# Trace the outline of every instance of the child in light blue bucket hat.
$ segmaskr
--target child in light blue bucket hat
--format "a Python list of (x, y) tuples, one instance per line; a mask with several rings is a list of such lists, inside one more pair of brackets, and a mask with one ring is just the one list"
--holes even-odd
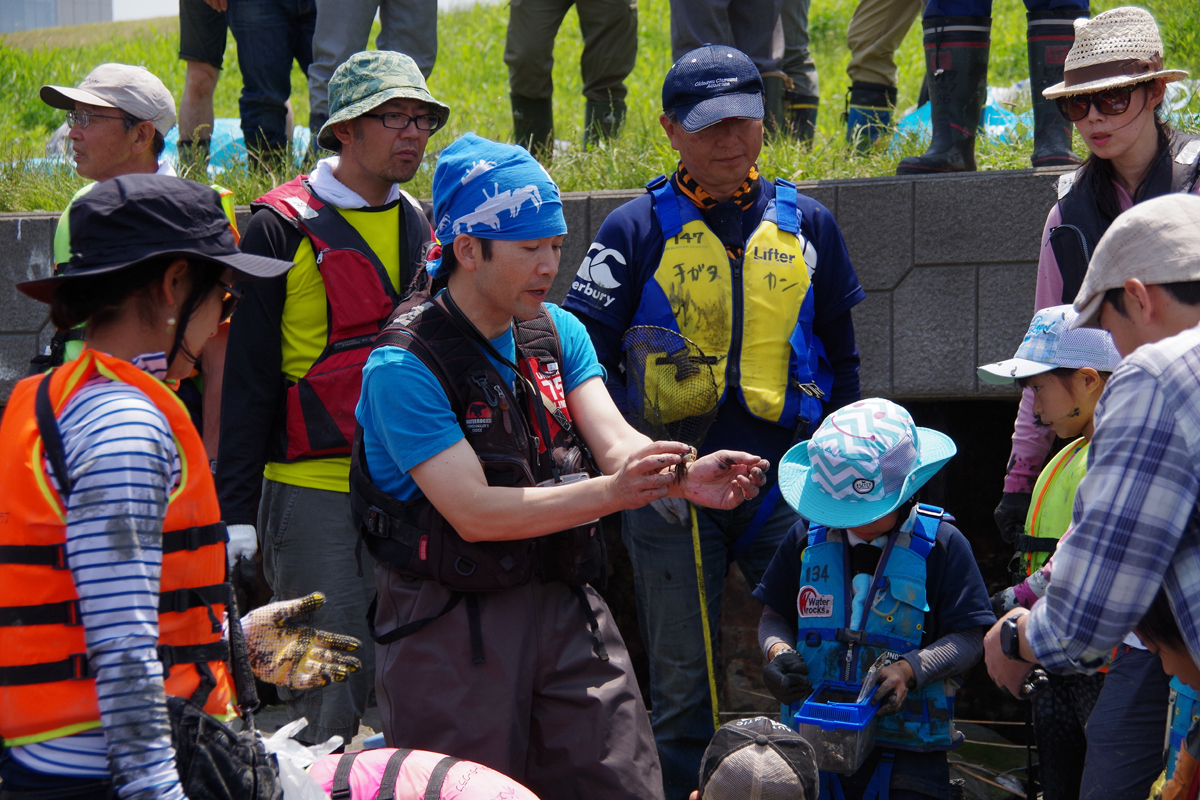
[(804, 520), (789, 531), (754, 593), (764, 604), (759, 637), (767, 662), (763, 677), (769, 691), (785, 705), (784, 721), (791, 724), (801, 701), (824, 682), (862, 684), (872, 666), (879, 663), (879, 684), (872, 697), (878, 705), (874, 749), (858, 767), (817, 746), (822, 792), (852, 800), (894, 787), (938, 799), (946, 796), (950, 773), (945, 753), (964, 739), (954, 726), (954, 697), (962, 675), (981, 658), (984, 632), (996, 621), (970, 545), (942, 508), (914, 502), (914, 494), (956, 454), (955, 443), (942, 433), (917, 426), (906, 409), (883, 398), (858, 401), (831, 414), (810, 438), (789, 450), (779, 465), (781, 495)]

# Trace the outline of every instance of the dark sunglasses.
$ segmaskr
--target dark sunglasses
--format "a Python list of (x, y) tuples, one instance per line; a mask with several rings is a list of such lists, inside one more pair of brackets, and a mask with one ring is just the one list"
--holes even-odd
[(1114, 116), (1123, 114), (1129, 109), (1131, 95), (1136, 86), (1130, 85), (1104, 90), (1096, 93), (1055, 98), (1061, 116), (1072, 122), (1078, 122), (1087, 116), (1092, 105), (1104, 116)]
[(223, 291), (220, 322), (228, 322), (241, 300), (243, 296), (242, 292), (222, 282), (218, 282), (219, 286)]

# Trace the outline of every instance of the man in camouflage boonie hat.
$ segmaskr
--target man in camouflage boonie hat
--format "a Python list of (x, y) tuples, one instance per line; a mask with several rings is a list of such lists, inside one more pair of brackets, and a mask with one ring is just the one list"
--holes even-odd
[(425, 103), (438, 120), (436, 127), (430, 128), (430, 132), (444, 126), (450, 113), (449, 107), (434, 98), (428, 89), (423, 76), (413, 59), (406, 55), (392, 51), (376, 50), (357, 53), (337, 68), (329, 82), (330, 116), (318, 133), (318, 144), (328, 150), (339, 150), (338, 141), (332, 129), (336, 123), (357, 118), (391, 99), (408, 99)]
[[(288, 276), (245, 284), (245, 315), (231, 324), (216, 480), (232, 541), (247, 543), (244, 554), (252, 560), (255, 542), (261, 546), (266, 579), (276, 597), (289, 600), (322, 590), (327, 602), (316, 615), (334, 631), (367, 637), (366, 612), (375, 591), (369, 552), (361, 569), (354, 553), (359, 534), (351, 521), (349, 491), (350, 452), (362, 372), (372, 342), (423, 262), (432, 231), (418, 204), (399, 188), (419, 170), (430, 135), (444, 124), (450, 110), (431, 95), (411, 58), (388, 50), (356, 53), (336, 71), (331, 81), (332, 116), (320, 131), (319, 143), (330, 151), (309, 174), (298, 176), (258, 199), (242, 240), (242, 251), (295, 263)], [(286, 696), (290, 718), (307, 717), (304, 740), (315, 743), (337, 735), (348, 741), (356, 735), (374, 680), (374, 650), (368, 647), (362, 670), (343, 682)]]

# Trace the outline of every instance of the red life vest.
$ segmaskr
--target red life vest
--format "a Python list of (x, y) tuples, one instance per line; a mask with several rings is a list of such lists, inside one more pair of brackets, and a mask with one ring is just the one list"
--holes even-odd
[[(349, 456), (356, 426), (355, 411), (361, 389), (362, 371), (375, 338), (398, 304), (399, 298), (384, 266), (360, 234), (333, 206), (323, 202), (309, 190), (305, 176), (300, 176), (266, 193), (253, 204), (255, 208), (269, 208), (310, 239), (327, 298), (327, 341), (324, 349), (305, 375), (287, 385), (284, 415), (285, 447), (272, 454), (272, 460), (287, 462), (318, 458)], [(401, 289), (408, 284), (410, 268), (406, 238), (412, 231), (407, 220), (409, 203), (402, 199), (399, 211), (401, 232)]]
[(179, 449), (183, 481), (170, 497), (163, 525), (163, 549), (159, 611), (159, 656), (163, 663), (166, 694), (196, 699), (211, 715), (227, 715), (235, 698), (233, 677), (226, 663), (230, 651), (220, 629), (227, 601), (225, 531), (204, 446), (182, 403), (167, 386), (130, 363), (90, 349), (48, 375), (30, 376), (16, 385), (0, 426), (0, 627), (0, 736), (8, 746), (30, 744), (100, 726), (100, 713), (79, 612), (79, 598), (65, 555), (66, 531), (65, 505), (48, 478), (43, 456), (47, 452), (37, 420), (37, 404), (47, 402), (57, 416), (77, 391), (98, 373), (142, 390), (166, 417)]

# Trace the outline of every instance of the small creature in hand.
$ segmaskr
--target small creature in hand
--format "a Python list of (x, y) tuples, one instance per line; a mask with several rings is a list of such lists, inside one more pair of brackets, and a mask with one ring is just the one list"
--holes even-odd
[(674, 467), (677, 482), (682, 483), (686, 482), (688, 467), (698, 458), (698, 452), (696, 447), (692, 446), (689, 453), (682, 456), (681, 461)]

